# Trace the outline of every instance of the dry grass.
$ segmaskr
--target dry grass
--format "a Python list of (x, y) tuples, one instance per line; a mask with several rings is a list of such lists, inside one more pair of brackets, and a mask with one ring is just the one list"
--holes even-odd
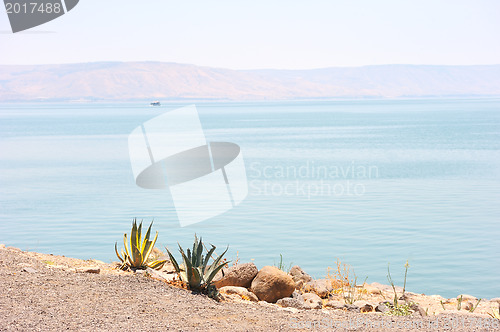
[(357, 277), (353, 269), (349, 264), (343, 263), (338, 259), (336, 261), (336, 267), (337, 268), (333, 269), (329, 266), (327, 272), (327, 277), (330, 281), (333, 289), (333, 294), (340, 294), (343, 298), (346, 304), (352, 304), (357, 301), (362, 299), (363, 295), (367, 293), (364, 289), (366, 278), (362, 285), (357, 285)]

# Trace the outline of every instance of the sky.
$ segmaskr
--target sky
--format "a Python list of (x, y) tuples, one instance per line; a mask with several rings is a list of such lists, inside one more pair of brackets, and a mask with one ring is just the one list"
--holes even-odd
[(389, 64), (476, 65), (500, 63), (500, 0), (414, 0), (314, 0), (308, 1), (254, 0), (250, 1), (230, 0), (205, 1), (135, 0), (81, 0), (75, 8), (63, 16), (45, 24), (20, 33), (12, 34), (5, 10), (0, 10), (0, 64), (51, 64), (105, 61), (154, 61), (186, 63), (204, 66), (238, 69), (302, 69)]

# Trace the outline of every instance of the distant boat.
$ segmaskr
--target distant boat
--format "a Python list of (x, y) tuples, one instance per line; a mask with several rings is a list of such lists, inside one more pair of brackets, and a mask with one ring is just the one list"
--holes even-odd
[(151, 106), (161, 106), (161, 103), (158, 101), (153, 101), (155, 102), (151, 102), (150, 105)]

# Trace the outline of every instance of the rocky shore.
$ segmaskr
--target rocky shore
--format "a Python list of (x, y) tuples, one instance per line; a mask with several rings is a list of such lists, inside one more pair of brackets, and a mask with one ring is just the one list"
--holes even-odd
[(331, 278), (315, 280), (297, 265), (287, 273), (269, 265), (259, 270), (253, 263), (232, 265), (216, 278), (215, 283), (221, 294), (220, 302), (178, 287), (180, 283), (171, 265), (167, 264), (159, 271), (149, 269), (136, 272), (119, 271), (115, 265), (93, 260), (85, 260), (25, 251), (0, 244), (0, 331), (92, 330), (197, 331), (298, 331), (303, 330), (386, 331), (390, 330), (421, 331), (496, 331), (500, 329), (500, 320), (492, 318), (489, 314), (499, 310), (500, 298), (478, 299), (464, 294), (450, 300), (437, 295), (415, 294), (396, 287), (398, 307), (405, 308), (404, 316), (395, 316), (394, 290), (391, 286), (374, 283), (359, 285), (348, 290), (355, 292), (355, 297), (347, 297)]

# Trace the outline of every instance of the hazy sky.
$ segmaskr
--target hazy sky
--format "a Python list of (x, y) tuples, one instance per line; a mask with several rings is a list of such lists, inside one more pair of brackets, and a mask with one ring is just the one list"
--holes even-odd
[(0, 10), (0, 64), (35, 64), (104, 61), (166, 61), (238, 69), (269, 68), (285, 68), (292, 69), (401, 63), (408, 64), (500, 64), (500, 0), (445, 1), (435, 0), (365, 0), (326, 1), (316, 0), (305, 1), (257, 0), (248, 1), (228, 0), (201, 1), (139, 0), (82, 0), (73, 10), (58, 19), (24, 32), (12, 34), (5, 10)]

